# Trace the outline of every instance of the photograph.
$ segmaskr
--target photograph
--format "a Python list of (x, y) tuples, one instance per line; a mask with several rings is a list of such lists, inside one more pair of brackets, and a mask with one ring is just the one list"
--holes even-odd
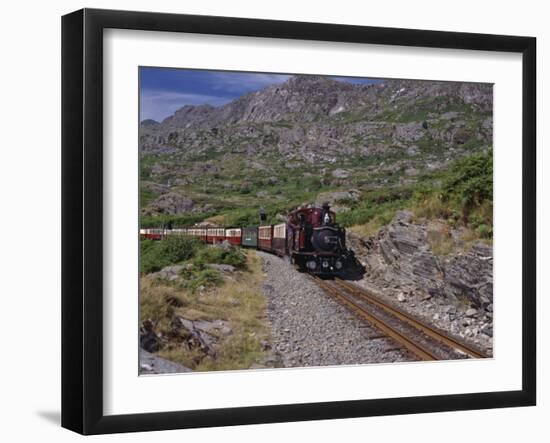
[[(47, 350), (56, 358), (61, 354), (61, 427), (85, 435), (167, 431), (201, 428), (241, 427), (262, 429), (260, 439), (286, 440), (263, 429), (278, 423), (295, 437), (297, 427), (329, 439), (353, 433), (352, 423), (368, 423), (369, 435), (385, 436), (389, 427), (407, 440), (413, 434), (463, 440), (463, 433), (448, 433), (459, 420), (488, 439), (514, 434), (518, 416), (534, 430), (541, 414), (528, 412), (539, 405), (537, 314), (539, 238), (540, 165), (537, 161), (537, 58), (543, 21), (517, 21), (518, 11), (508, 14), (506, 27), (499, 27), (492, 7), (476, 16), (459, 8), (437, 18), (437, 30), (430, 14), (438, 8), (422, 8), (399, 24), (369, 6), (363, 21), (357, 8), (303, 9), (295, 1), (287, 12), (263, 16), (246, 7), (221, 10), (165, 11), (84, 8), (61, 15), (61, 65), (51, 72), (60, 85), (61, 230), (45, 229), (53, 240), (61, 235), (61, 273), (50, 273), (60, 287), (61, 351)], [(20, 98), (13, 115), (26, 115), (29, 104)], [(45, 162), (35, 162), (46, 176), (52, 172)], [(39, 315), (51, 321), (52, 315), (40, 308)], [(29, 83), (48, 93), (42, 82)], [(60, 364), (47, 366), (57, 375)]]
[(139, 66), (139, 277), (139, 375), (212, 371), (255, 370), (493, 358), (493, 84), (451, 81), (188, 69), (181, 67)]
[(540, 87), (550, 73), (550, 27), (541, 2), (528, 1), (517, 6), (468, 0), (447, 8), (435, 0), (376, 2), (279, 0), (276, 4), (246, 0), (190, 2), (128, 0), (31, 2), (4, 4), (2, 90), (4, 223), (2, 249), (3, 336), (1, 441), (73, 443), (89, 437), (93, 443), (182, 443), (332, 443), (357, 436), (394, 443), (541, 442), (550, 432), (550, 384), (543, 378), (550, 368), (550, 325), (545, 316), (550, 290), (550, 187), (550, 158), (540, 140), (550, 141), (550, 87)]

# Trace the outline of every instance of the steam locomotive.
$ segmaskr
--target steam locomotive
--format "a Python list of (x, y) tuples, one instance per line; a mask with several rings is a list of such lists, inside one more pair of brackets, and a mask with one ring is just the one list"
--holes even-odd
[(321, 274), (337, 273), (343, 271), (350, 253), (346, 248), (345, 229), (337, 225), (335, 214), (326, 203), (322, 208), (308, 208), (295, 210), (289, 214), (287, 225), (288, 230), (287, 237), (287, 250), (292, 262), (301, 270), (306, 270), (312, 273)]
[[(210, 244), (216, 244), (226, 241), (234, 245), (261, 250), (281, 256), (287, 256), (297, 269), (319, 275), (337, 275), (343, 272), (354, 260), (352, 252), (346, 248), (345, 229), (336, 224), (336, 215), (326, 203), (320, 207), (300, 208), (289, 213), (286, 223), (239, 228), (210, 228), (198, 227), (173, 229), (169, 226), (165, 229), (150, 228), (140, 229), (141, 237), (156, 240), (172, 235), (184, 235), (197, 237)], [(261, 211), (260, 219), (265, 222), (265, 215)]]

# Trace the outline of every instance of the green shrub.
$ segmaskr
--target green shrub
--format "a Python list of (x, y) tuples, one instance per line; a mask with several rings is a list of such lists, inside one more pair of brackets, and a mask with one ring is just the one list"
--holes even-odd
[(210, 246), (199, 251), (193, 261), (196, 265), (203, 266), (207, 264), (225, 264), (234, 266), (238, 268), (243, 268), (246, 262), (246, 258), (245, 254), (235, 247)]
[(484, 224), (480, 224), (476, 229), (476, 231), (481, 238), (488, 239), (492, 238), (493, 232), (493, 228)]
[(140, 242), (140, 255), (146, 254), (149, 251), (155, 247), (155, 241), (148, 239), (141, 239)]
[(368, 231), (372, 232), (392, 220), (397, 210), (410, 209), (417, 217), (431, 219), (443, 219), (455, 228), (461, 225), (472, 228), (482, 239), (492, 237), (493, 159), (492, 152), (484, 152), (469, 156), (452, 163), (448, 169), (431, 172), (418, 177), (418, 182), (412, 185), (396, 185), (388, 187), (363, 191), (360, 201), (351, 205), (351, 210), (337, 215), (338, 222), (344, 226), (368, 227)]
[(201, 246), (200, 240), (191, 237), (175, 236), (171, 236), (159, 241), (154, 241), (145, 239), (140, 241), (140, 271), (143, 273), (149, 273), (158, 271), (167, 266), (187, 260), (191, 259), (196, 253)]
[(443, 200), (460, 208), (464, 224), (468, 224), (470, 215), (474, 209), (481, 206), (485, 203), (493, 200), (493, 155), (491, 150), (490, 152), (475, 154), (467, 157), (456, 162), (450, 170), (442, 186), (443, 196)]
[(493, 169), (493, 159), (492, 152), (485, 152), (472, 155), (459, 160), (452, 164), (448, 170), (439, 171), (421, 178), (419, 182), (415, 187), (410, 207), (418, 217), (443, 219), (448, 221), (450, 225), (455, 227), (461, 224), (475, 229), (482, 224), (492, 227)]
[(194, 291), (201, 286), (207, 288), (221, 285), (223, 283), (223, 279), (217, 270), (205, 267), (201, 265), (202, 266), (197, 266), (187, 267), (181, 270), (179, 274), (182, 278), (183, 282), (179, 284), (184, 288)]
[(403, 188), (399, 189), (388, 189), (367, 191), (363, 194), (360, 203), (353, 203), (352, 210), (337, 215), (337, 222), (346, 227), (357, 225), (361, 225), (369, 223), (373, 226), (375, 225), (380, 226), (390, 222), (393, 218), (396, 211), (406, 207), (410, 199), (412, 192), (410, 188)]
[(182, 236), (169, 236), (158, 243), (159, 245), (159, 252), (172, 263), (180, 262), (192, 258), (200, 247), (201, 241), (197, 238)]
[(245, 209), (240, 209), (234, 210), (228, 213), (225, 218), (227, 226), (238, 227), (244, 227), (252, 225), (257, 225), (259, 221), (259, 209), (243, 208)]
[(164, 263), (162, 261), (157, 255), (153, 254), (146, 254), (140, 256), (140, 272), (144, 274), (148, 274), (149, 273), (158, 271), (164, 267)]
[(218, 271), (213, 269), (207, 268), (203, 268), (205, 269), (193, 270), (190, 272), (185, 273), (186, 280), (183, 286), (193, 291), (197, 290), (200, 286), (207, 288), (221, 285), (223, 283), (223, 279)]

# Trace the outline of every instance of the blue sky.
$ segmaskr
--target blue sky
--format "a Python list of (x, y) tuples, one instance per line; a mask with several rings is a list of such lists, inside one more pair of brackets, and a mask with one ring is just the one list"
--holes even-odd
[[(216, 71), (178, 69), (170, 68), (140, 67), (140, 121), (151, 119), (161, 121), (185, 105), (192, 105), (209, 104), (215, 106), (223, 105), (246, 93), (259, 90), (271, 85), (285, 82), (291, 76), (284, 74), (250, 73), (242, 72)], [(365, 84), (378, 82), (379, 80), (364, 78), (340, 77), (331, 77), (337, 80)]]

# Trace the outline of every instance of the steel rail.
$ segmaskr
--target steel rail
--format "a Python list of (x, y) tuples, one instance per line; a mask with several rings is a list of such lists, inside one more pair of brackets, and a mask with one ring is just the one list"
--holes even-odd
[(383, 320), (366, 309), (353, 301), (337, 288), (318, 278), (312, 277), (319, 286), (331, 294), (361, 316), (371, 323), (389, 337), (391, 338), (421, 359), (421, 360), (428, 361), (438, 360), (438, 357), (429, 349), (416, 343)]
[(334, 280), (336, 283), (393, 315), (406, 322), (415, 328), (420, 330), (427, 335), (432, 338), (466, 354), (472, 358), (488, 358), (488, 356), (480, 350), (453, 337), (438, 329), (423, 322), (397, 307), (392, 306), (371, 293), (367, 290), (347, 281), (338, 278)]

